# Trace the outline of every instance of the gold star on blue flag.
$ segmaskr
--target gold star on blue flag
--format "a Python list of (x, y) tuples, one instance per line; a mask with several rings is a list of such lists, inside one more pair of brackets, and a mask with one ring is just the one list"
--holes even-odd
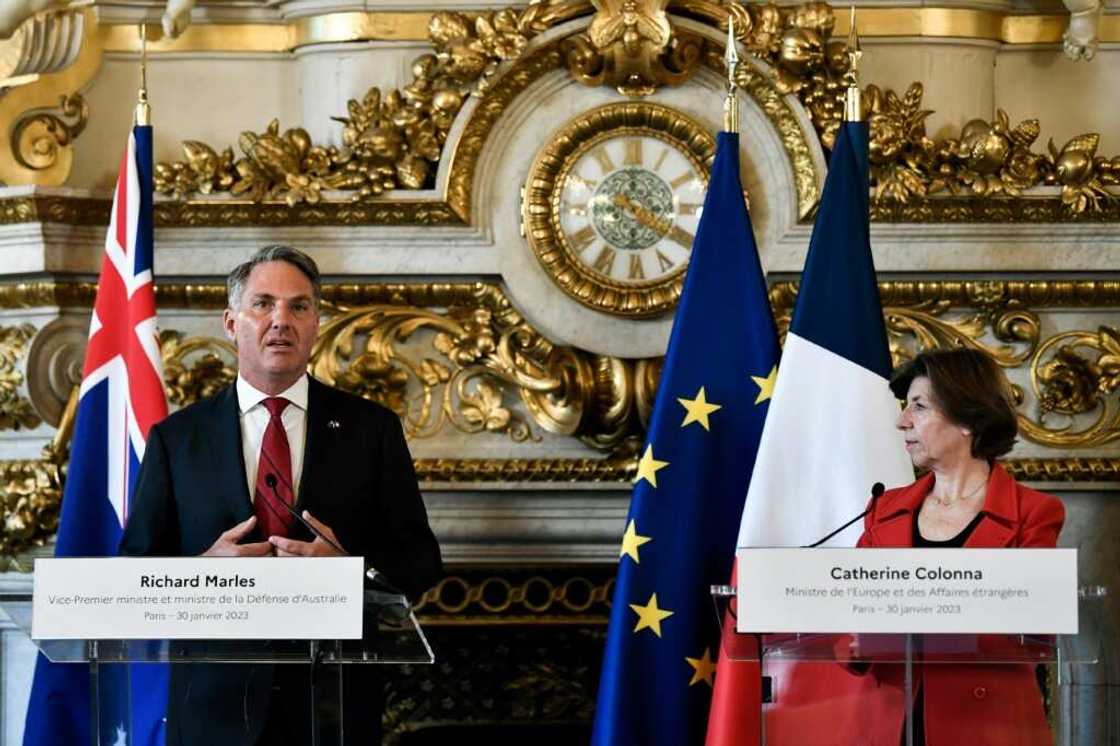
[(676, 315), (626, 522), (612, 608), (593, 731), (593, 746), (689, 746), (703, 743), (714, 667), (710, 652), (719, 650), (719, 631), (713, 615), (709, 586), (729, 582), (741, 513), (769, 401), (769, 389), (778, 361), (778, 341), (739, 176), (739, 143), (737, 134), (720, 133), (708, 191), (693, 247), (688, 273)]

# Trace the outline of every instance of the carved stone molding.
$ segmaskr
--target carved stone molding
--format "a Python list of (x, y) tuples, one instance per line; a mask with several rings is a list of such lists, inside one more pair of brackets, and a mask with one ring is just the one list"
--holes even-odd
[(41, 13), (21, 23), (9, 37), (0, 39), (0, 80), (12, 85), (17, 85), (35, 82), (39, 75), (56, 73), (75, 63), (82, 45), (86, 17), (81, 12)]

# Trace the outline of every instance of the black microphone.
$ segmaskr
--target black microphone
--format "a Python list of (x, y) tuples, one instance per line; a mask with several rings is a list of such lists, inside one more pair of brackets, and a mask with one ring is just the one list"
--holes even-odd
[(880, 482), (876, 482), (871, 489), (871, 499), (866, 509), (844, 524), (821, 539), (814, 543), (802, 546), (802, 548), (812, 548), (817, 547), (824, 543), (850, 526), (867, 515), (874, 507), (877, 500), (885, 491), (885, 486)]
[(278, 480), (276, 475), (272, 473), (267, 473), (265, 477), (265, 483), (272, 490), (277, 502), (281, 505), (300, 523), (312, 534), (322, 540), (333, 548), (341, 555), (347, 555), (347, 552), (307, 521), (293, 508), (284, 500), (279, 495), (277, 489)]
[[(277, 502), (281, 505), (312, 534), (320, 538), (334, 548), (341, 554), (346, 555), (344, 550), (319, 531), (307, 521), (283, 499), (279, 496), (277, 488), (279, 479), (275, 473), (269, 472), (265, 474), (265, 483), (272, 490)], [(365, 578), (368, 582), (368, 589), (376, 593), (405, 598), (405, 594), (388, 580), (385, 575), (373, 567), (368, 567), (365, 573)], [(280, 515), (267, 499), (266, 501), (273, 513)], [(291, 485), (286, 483), (291, 490)]]

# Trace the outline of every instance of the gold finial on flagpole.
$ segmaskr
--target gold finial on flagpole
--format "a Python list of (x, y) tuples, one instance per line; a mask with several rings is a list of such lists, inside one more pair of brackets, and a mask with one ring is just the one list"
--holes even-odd
[(739, 59), (737, 51), (737, 44), (734, 29), (734, 22), (733, 17), (729, 15), (728, 35), (725, 56), (728, 89), (724, 104), (724, 130), (728, 132), (737, 133), (739, 126), (739, 113), (736, 92), (737, 88), (736, 79), (736, 72)]
[(845, 106), (844, 121), (853, 122), (862, 120), (861, 103), (861, 92), (859, 86), (858, 66), (862, 53), (856, 26), (856, 16), (854, 4), (850, 8), (850, 26), (846, 52), (849, 59), (849, 68), (846, 74), (847, 82), (847, 88), (845, 98)]
[(135, 125), (140, 126), (148, 126), (151, 122), (151, 108), (148, 101), (147, 80), (147, 74), (146, 23), (138, 26), (140, 37), (140, 63), (141, 81), (138, 93), (138, 101), (135, 111)]

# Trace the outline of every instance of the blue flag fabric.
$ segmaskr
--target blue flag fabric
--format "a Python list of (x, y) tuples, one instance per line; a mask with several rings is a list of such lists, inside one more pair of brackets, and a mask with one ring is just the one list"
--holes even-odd
[(884, 378), (889, 378), (892, 368), (870, 243), (869, 226), (868, 123), (844, 122), (839, 129), (829, 164), (829, 171), (798, 291), (798, 300), (792, 317), (790, 331), (836, 353)]
[[(55, 553), (59, 557), (115, 556), (131, 502), (149, 428), (168, 413), (158, 349), (152, 265), (154, 240), (152, 214), (152, 128), (135, 127), (121, 162), (85, 359)], [(102, 665), (99, 673), (101, 743), (136, 746), (162, 746), (169, 670), (165, 664)], [(24, 746), (72, 746), (91, 743), (90, 671), (82, 664), (52, 663), (40, 653), (37, 661), (24, 732)]]
[(720, 133), (708, 190), (670, 340), (623, 537), (593, 731), (593, 746), (686, 746), (703, 742), (719, 640), (719, 629), (709, 591), (710, 585), (727, 583), (730, 574), (739, 522), (775, 375), (780, 348), (740, 181), (737, 134)]

